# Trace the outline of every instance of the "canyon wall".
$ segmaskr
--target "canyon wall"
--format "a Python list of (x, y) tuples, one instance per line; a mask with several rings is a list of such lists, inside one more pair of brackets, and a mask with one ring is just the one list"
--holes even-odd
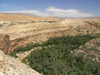
[(3, 52), (6, 54), (8, 54), (13, 51), (14, 51), (15, 48), (19, 46), (25, 46), (26, 44), (31, 42), (36, 43), (36, 42), (41, 43), (47, 40), (48, 38), (58, 36), (66, 35), (72, 33), (70, 32), (69, 31), (65, 29), (66, 30), (59, 30), (50, 32), (40, 33), (33, 35), (23, 37), (14, 39), (15, 40), (10, 40), (10, 39), (9, 35), (4, 34), (6, 35), (1, 34), (0, 37), (0, 49), (4, 51)]
[[(28, 36), (15, 39), (10, 41), (10, 47), (8, 51), (8, 54), (13, 51), (14, 51), (15, 48), (19, 46), (25, 46), (26, 44), (31, 42), (36, 43), (36, 42), (41, 43), (47, 40), (48, 38), (58, 36), (67, 35), (68, 33), (67, 34), (65, 29), (64, 31), (59, 31), (51, 32), (41, 33), (33, 35)], [(69, 33), (70, 33), (70, 32), (69, 31)]]

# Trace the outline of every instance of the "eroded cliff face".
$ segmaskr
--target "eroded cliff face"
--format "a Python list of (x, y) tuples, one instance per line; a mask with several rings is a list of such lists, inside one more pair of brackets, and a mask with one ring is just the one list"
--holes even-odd
[(10, 53), (9, 52), (10, 44), (10, 39), (9, 35), (3, 34), (1, 34), (0, 37), (0, 49), (6, 54)]
[[(8, 54), (13, 51), (14, 51), (15, 48), (19, 46), (25, 46), (26, 44), (31, 42), (36, 43), (36, 42), (41, 43), (47, 40), (48, 38), (58, 36), (66, 35), (71, 33), (71, 32), (65, 29), (66, 30), (56, 30), (48, 32), (37, 33), (37, 34), (32, 35), (19, 38), (13, 39), (15, 40), (10, 40), (10, 39), (9, 35), (2, 35), (4, 34), (0, 35), (0, 49), (4, 51), (3, 52), (6, 54)], [(73, 31), (72, 30), (72, 32), (73, 32)]]
[[(50, 32), (40, 33), (32, 35), (19, 38), (17, 38), (15, 39), (10, 41), (10, 46), (8, 54), (13, 51), (14, 51), (15, 48), (19, 46), (25, 46), (26, 44), (31, 42), (36, 43), (36, 42), (41, 43), (47, 40), (48, 38), (58, 36), (67, 35), (66, 30), (61, 31), (57, 30), (57, 31)], [(70, 33), (70, 32), (69, 31), (69, 33)]]
[(96, 28), (89, 25), (83, 25), (85, 26), (76, 27), (72, 26), (74, 27), (69, 27), (65, 28), (61, 29), (63, 28), (57, 29), (55, 29), (43, 31), (38, 32), (31, 35), (21, 37), (11, 40), (10, 39), (9, 35), (1, 35), (0, 38), (0, 49), (2, 49), (3, 50), (5, 54), (9, 54), (10, 52), (14, 51), (15, 48), (19, 46), (25, 46), (26, 44), (31, 42), (36, 43), (36, 42), (41, 43), (47, 40), (48, 40), (48, 38), (57, 36), (68, 35), (77, 35), (78, 34), (85, 35), (89, 33), (89, 34), (94, 33), (95, 33), (99, 32), (98, 28), (97, 30), (95, 30)]

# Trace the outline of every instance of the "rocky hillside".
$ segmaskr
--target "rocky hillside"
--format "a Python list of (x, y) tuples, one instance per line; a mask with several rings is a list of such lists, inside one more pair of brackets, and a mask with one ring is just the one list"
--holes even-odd
[(8, 56), (10, 55), (5, 55), (0, 49), (0, 75), (42, 75), (40, 74), (34, 70), (32, 69), (28, 66), (22, 63), (19, 59), (15, 59), (15, 58)]
[[(47, 40), (48, 38), (58, 36), (67, 35), (71, 34), (69, 35), (75, 35), (79, 34), (83, 35), (95, 33), (99, 33), (100, 32), (99, 28), (94, 25), (95, 24), (90, 24), (88, 20), (72, 19), (62, 19), (64, 20), (52, 21), (41, 21), (25, 22), (13, 23), (1, 25), (1, 29), (0, 27), (1, 34), (6, 34), (10, 36), (10, 46), (9, 51), (8, 53), (14, 50), (14, 48), (15, 48), (22, 45), (26, 45), (26, 44), (31, 42), (35, 43), (37, 42), (42, 43), (42, 42)], [(50, 18), (52, 17), (47, 17)], [(99, 24), (98, 25), (99, 27)]]
[(86, 43), (84, 44), (86, 45), (81, 45), (78, 49), (73, 51), (73, 52), (76, 56), (78, 53), (84, 53), (85, 54), (84, 58), (92, 60), (98, 62), (100, 62), (100, 36), (99, 38), (93, 39)]

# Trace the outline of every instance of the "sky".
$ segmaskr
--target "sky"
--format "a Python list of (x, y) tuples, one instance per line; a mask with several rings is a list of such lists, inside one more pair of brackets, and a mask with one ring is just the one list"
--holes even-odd
[(100, 0), (0, 0), (0, 13), (26, 13), (35, 15), (40, 16), (46, 17), (50, 16), (63, 17), (77, 17), (75, 18), (80, 17), (100, 17)]

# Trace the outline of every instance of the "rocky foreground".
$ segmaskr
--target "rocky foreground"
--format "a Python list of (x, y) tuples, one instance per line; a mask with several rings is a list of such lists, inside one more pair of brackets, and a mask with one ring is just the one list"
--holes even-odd
[(0, 75), (42, 75), (40, 74), (34, 70), (32, 69), (28, 66), (24, 64), (20, 61), (18, 60), (20, 59), (16, 59), (7, 55), (5, 55), (0, 49)]

